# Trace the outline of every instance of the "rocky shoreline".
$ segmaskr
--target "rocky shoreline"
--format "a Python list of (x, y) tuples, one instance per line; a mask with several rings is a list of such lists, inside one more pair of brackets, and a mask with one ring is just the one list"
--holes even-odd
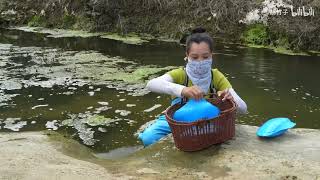
[(75, 141), (65, 138), (58, 134), (50, 131), (38, 132), (4, 133), (0, 133), (0, 147), (1, 158), (0, 179), (93, 179), (177, 179), (288, 179), (320, 179), (320, 145), (318, 138), (320, 134), (320, 130), (306, 129), (294, 129), (283, 136), (273, 139), (260, 139), (256, 137), (255, 132), (257, 127), (242, 125), (237, 125), (235, 138), (223, 144), (211, 147), (205, 150), (191, 153), (181, 152), (175, 148), (171, 136), (158, 143), (149, 147), (136, 152), (126, 157), (114, 160), (99, 159), (93, 156), (93, 152)]

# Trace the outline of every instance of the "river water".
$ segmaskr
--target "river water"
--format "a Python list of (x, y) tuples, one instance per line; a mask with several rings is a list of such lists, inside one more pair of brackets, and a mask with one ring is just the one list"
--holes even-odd
[[(151, 93), (144, 88), (147, 80), (160, 75), (171, 69), (183, 66), (184, 48), (177, 43), (153, 40), (139, 45), (92, 36), (86, 37), (54, 37), (44, 33), (27, 32), (19, 30), (0, 29), (0, 131), (4, 132), (17, 131), (40, 131), (48, 129), (56, 131), (68, 137), (75, 139), (89, 147), (98, 154), (103, 154), (107, 158), (111, 155), (106, 152), (112, 152), (111, 157), (132, 152), (142, 147), (135, 135), (139, 128), (147, 122), (153, 119), (169, 105), (170, 97), (166, 95)], [(268, 119), (274, 117), (288, 117), (297, 123), (296, 127), (320, 129), (320, 85), (319, 81), (320, 73), (320, 56), (294, 56), (278, 54), (270, 50), (245, 47), (237, 44), (229, 44), (216, 39), (214, 58), (215, 66), (226, 75), (239, 95), (245, 100), (248, 106), (249, 114), (238, 118), (236, 123), (259, 126)]]

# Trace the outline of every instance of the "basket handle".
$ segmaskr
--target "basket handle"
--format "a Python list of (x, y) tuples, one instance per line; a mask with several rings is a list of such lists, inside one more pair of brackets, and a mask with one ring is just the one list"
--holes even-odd
[[(223, 98), (219, 96), (215, 93), (207, 93), (209, 94), (211, 98), (207, 98), (207, 100), (211, 100), (216, 101), (219, 103), (223, 103), (222, 98), (223, 100)], [(233, 103), (234, 108), (221, 111), (221, 113), (225, 113), (229, 111), (234, 109), (235, 108), (236, 109), (237, 109), (237, 105), (233, 99), (229, 99), (226, 101), (231, 101), (232, 105)]]

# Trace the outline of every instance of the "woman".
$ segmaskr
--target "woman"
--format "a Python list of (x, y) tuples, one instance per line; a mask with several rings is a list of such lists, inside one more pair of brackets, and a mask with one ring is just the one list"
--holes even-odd
[[(198, 100), (209, 95), (207, 93), (215, 93), (222, 98), (223, 101), (230, 99), (234, 100), (236, 103), (238, 113), (247, 113), (247, 108), (246, 103), (239, 97), (223, 74), (217, 69), (212, 69), (213, 59), (212, 61), (213, 45), (213, 40), (201, 27), (193, 30), (191, 35), (186, 39), (186, 57), (187, 63), (185, 68), (174, 69), (159, 77), (151, 80), (147, 84), (147, 89), (153, 92), (172, 95), (174, 97), (170, 105), (180, 102), (184, 98), (192, 98)], [(146, 128), (143, 132), (139, 134), (139, 138), (145, 146), (147, 146), (154, 143), (171, 132), (171, 130), (166, 120), (164, 115), (161, 115), (153, 124)]]

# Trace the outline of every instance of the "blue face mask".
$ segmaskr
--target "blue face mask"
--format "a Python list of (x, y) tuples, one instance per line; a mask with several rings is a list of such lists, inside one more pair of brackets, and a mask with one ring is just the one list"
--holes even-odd
[(212, 58), (210, 58), (202, 60), (193, 60), (188, 58), (188, 60), (187, 67), (192, 74), (193, 75), (198, 78), (202, 78), (206, 77), (207, 74), (210, 73), (210, 69), (211, 71), (213, 61)]
[(208, 92), (211, 81), (211, 72), (213, 60), (210, 58), (203, 60), (196, 60), (188, 59), (188, 62), (186, 66), (186, 72), (188, 76), (191, 80), (193, 84), (199, 86), (204, 93), (206, 93)]

